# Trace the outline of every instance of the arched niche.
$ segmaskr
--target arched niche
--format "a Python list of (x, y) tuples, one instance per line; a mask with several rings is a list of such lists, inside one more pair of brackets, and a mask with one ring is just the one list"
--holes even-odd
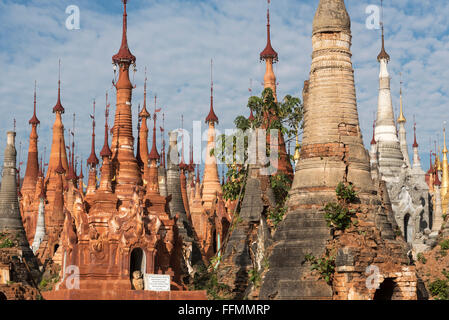
[(413, 228), (413, 221), (411, 218), (410, 214), (407, 213), (404, 217), (404, 238), (406, 242), (411, 243), (413, 240), (414, 231)]
[(133, 273), (136, 271), (140, 271), (143, 277), (145, 277), (144, 276), (146, 272), (146, 257), (145, 253), (142, 249), (137, 247), (132, 250), (130, 256), (130, 260), (129, 264), (130, 268), (129, 270), (130, 280), (132, 284), (133, 278)]
[(390, 278), (386, 278), (382, 283), (379, 288), (375, 292), (373, 300), (393, 300), (393, 295), (394, 297), (395, 290), (397, 287), (396, 283)]

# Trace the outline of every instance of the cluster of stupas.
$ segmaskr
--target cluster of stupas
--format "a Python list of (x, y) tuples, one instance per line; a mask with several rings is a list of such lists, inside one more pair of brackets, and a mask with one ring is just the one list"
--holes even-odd
[[(382, 43), (381, 50), (377, 58), (380, 65), (377, 117), (373, 126), (373, 136), (371, 142), (370, 154), (371, 176), (376, 183), (385, 184), (396, 223), (400, 229), (406, 242), (409, 243), (412, 254), (416, 258), (418, 254), (428, 250), (435, 246), (438, 235), (443, 223), (443, 214), (447, 213), (447, 203), (446, 190), (443, 185), (447, 186), (449, 182), (449, 176), (444, 174), (445, 166), (447, 171), (447, 148), (443, 148), (443, 163), (439, 162), (439, 154), (435, 153), (435, 166), (432, 162), (432, 152), (430, 152), (430, 168), (426, 173), (422, 168), (419, 155), (416, 131), (416, 121), (414, 125), (413, 161), (410, 160), (406, 135), (402, 87), (402, 80), (400, 91), (400, 111), (396, 120), (394, 115), (390, 87), (390, 76), (388, 70), (388, 65), (390, 57), (385, 48), (384, 29), (382, 24)], [(444, 146), (446, 146), (445, 133), (444, 134)]]
[[(17, 229), (26, 239), (21, 242), (38, 261), (40, 266), (46, 266), (50, 261), (60, 267), (60, 280), (55, 290), (47, 294), (45, 298), (135, 298), (131, 290), (136, 288), (136, 272), (141, 279), (146, 274), (164, 274), (170, 276), (172, 290), (180, 293), (170, 298), (188, 299), (204, 297), (204, 292), (187, 291), (187, 279), (194, 274), (194, 265), (207, 264), (217, 251), (230, 223), (231, 219), (224, 201), (215, 156), (209, 154), (201, 182), (200, 172), (193, 163), (193, 147), (189, 165), (184, 161), (184, 145), (179, 159), (176, 131), (170, 132), (168, 155), (166, 162), (164, 128), (161, 126), (162, 150), (160, 155), (157, 149), (157, 116), (162, 109), (155, 109), (152, 115), (147, 108), (147, 78), (144, 85), (144, 104), (139, 112), (137, 149), (135, 154), (134, 147), (132, 112), (132, 92), (135, 87), (130, 81), (128, 69), (136, 63), (136, 58), (128, 48), (126, 0), (124, 6), (122, 43), (118, 53), (111, 58), (118, 71), (118, 80), (114, 82), (117, 93), (115, 117), (112, 129), (108, 126), (109, 106), (106, 95), (104, 143), (98, 157), (95, 142), (95, 100), (93, 105), (91, 154), (87, 160), (88, 170), (88, 184), (84, 189), (82, 166), (80, 174), (76, 173), (74, 134), (72, 130), (72, 145), (66, 146), (62, 116), (65, 110), (61, 102), (61, 83), (59, 79), (57, 102), (53, 109), (55, 116), (50, 157), (46, 173), (42, 157), (39, 162), (37, 127), (39, 123), (36, 112), (36, 91), (34, 102), (34, 112), (30, 121), (31, 129), (27, 166), (22, 185), (19, 190), (15, 165), (15, 149), (13, 133), (8, 133), (8, 148), (14, 148), (14, 161), (5, 160), (2, 190), (2, 204), (9, 206), (8, 200), (15, 204), (11, 210), (1, 212), (0, 231)], [(209, 127), (208, 151), (215, 147), (215, 125), (219, 122), (213, 107), (213, 87), (211, 83), (210, 112), (206, 119)], [(79, 269), (79, 289), (77, 293), (66, 286), (66, 269), (76, 265)], [(150, 137), (147, 120), (153, 118), (152, 133)], [(7, 173), (10, 166), (14, 173), (9, 182)], [(108, 142), (111, 130), (112, 142)], [(148, 144), (149, 139), (152, 144), (149, 150)]]
[[(59, 280), (54, 290), (43, 295), (49, 299), (141, 299), (165, 298), (178, 299), (205, 298), (204, 292), (188, 291), (187, 284), (192, 280), (199, 265), (208, 265), (214, 257), (219, 258), (214, 265), (219, 280), (230, 288), (236, 298), (289, 299), (374, 299), (390, 294), (391, 299), (415, 299), (421, 295), (413, 257), (433, 247), (441, 231), (448, 236), (449, 229), (441, 230), (449, 207), (449, 168), (445, 136), (442, 162), (436, 152), (430, 155), (430, 170), (425, 174), (420, 165), (415, 123), (412, 165), (408, 154), (401, 86), (399, 118), (395, 120), (392, 103), (388, 67), (390, 57), (385, 50), (383, 26), (381, 52), (377, 58), (380, 64), (378, 109), (370, 151), (365, 149), (359, 124), (351, 49), (351, 22), (343, 0), (320, 0), (313, 22), (312, 44), (313, 48), (310, 74), (303, 87), (304, 127), (301, 147), (297, 135), (293, 169), (282, 134), (275, 145), (278, 151), (277, 171), (294, 180), (288, 198), (286, 215), (276, 228), (268, 224), (267, 214), (277, 205), (265, 167), (259, 160), (248, 165), (244, 196), (235, 201), (224, 200), (215, 153), (216, 126), (219, 121), (214, 109), (213, 81), (211, 72), (210, 110), (205, 120), (208, 126), (208, 137), (203, 178), (194, 159), (191, 145), (189, 161), (185, 159), (184, 131), (170, 131), (167, 155), (164, 124), (160, 127), (161, 151), (157, 150), (157, 123), (159, 112), (156, 99), (153, 113), (147, 107), (147, 80), (145, 76), (143, 107), (139, 107), (138, 134), (135, 153), (132, 112), (132, 92), (135, 87), (130, 81), (129, 70), (137, 61), (128, 46), (126, 0), (124, 2), (122, 45), (112, 60), (118, 70), (116, 111), (112, 130), (108, 125), (109, 106), (106, 94), (104, 141), (98, 160), (95, 142), (95, 101), (92, 122), (91, 154), (88, 159), (88, 184), (84, 189), (82, 168), (77, 174), (74, 132), (70, 132), (72, 143), (66, 146), (62, 119), (61, 84), (59, 79), (50, 157), (46, 173), (43, 158), (39, 159), (37, 141), (36, 90), (35, 95), (26, 172), (20, 189), (16, 169), (15, 133), (9, 131), (0, 196), (0, 233), (15, 234), (26, 266), (34, 272), (49, 264), (59, 266)], [(351, 208), (357, 211), (357, 223), (345, 232), (331, 233), (323, 215), (325, 205), (336, 200), (335, 188), (342, 183), (354, 185), (358, 200)], [(272, 48), (270, 32), (270, 13), (267, 9), (267, 44), (259, 58), (265, 62), (264, 89), (269, 88), (278, 102), (273, 64), (278, 61), (278, 53)], [(335, 270), (332, 284), (311, 272), (306, 258), (312, 254), (319, 258), (331, 250), (335, 253)], [(143, 277), (148, 274), (170, 275), (172, 295), (157, 295), (147, 289)], [(367, 268), (373, 265), (378, 268), (381, 287), (365, 286)], [(75, 265), (79, 271), (79, 289), (67, 288), (67, 269)], [(261, 273), (261, 285), (257, 286), (249, 280), (251, 273)], [(275, 116), (269, 113), (259, 129), (266, 129)], [(182, 132), (182, 147), (178, 146), (178, 132)], [(147, 120), (153, 121), (151, 135)], [(252, 109), (249, 120), (255, 119)]]

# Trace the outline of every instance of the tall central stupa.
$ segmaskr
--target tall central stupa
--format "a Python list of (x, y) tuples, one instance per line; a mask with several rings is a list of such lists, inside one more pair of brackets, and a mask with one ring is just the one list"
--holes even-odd
[[(354, 79), (354, 72), (351, 60), (351, 23), (343, 0), (320, 0), (314, 19), (312, 39), (313, 50), (307, 100), (304, 109), (304, 128), (302, 148), (292, 188), (289, 194), (288, 209), (285, 219), (279, 224), (274, 236), (274, 243), (269, 260), (269, 269), (263, 278), (259, 297), (264, 299), (371, 299), (375, 292), (359, 285), (366, 280), (365, 268), (369, 262), (378, 261), (385, 278), (393, 271), (402, 272), (402, 264), (406, 263), (404, 258), (401, 240), (396, 240), (386, 212), (381, 208), (381, 200), (371, 178), (368, 152), (364, 148), (359, 124)], [(359, 226), (341, 234), (339, 238), (333, 237), (324, 217), (324, 208), (327, 203), (336, 201), (336, 187), (340, 182), (354, 184), (359, 199), (358, 212)], [(309, 253), (317, 258), (325, 257), (326, 247), (332, 245), (336, 252), (336, 268), (333, 285), (314, 275), (309, 264), (304, 260)], [(378, 244), (376, 248), (357, 245), (362, 241), (367, 241), (368, 237)], [(388, 265), (383, 265), (381, 259), (390, 260)]]

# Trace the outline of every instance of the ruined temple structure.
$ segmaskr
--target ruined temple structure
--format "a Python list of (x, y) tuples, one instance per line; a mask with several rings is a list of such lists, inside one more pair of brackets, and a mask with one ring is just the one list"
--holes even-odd
[(379, 179), (385, 182), (395, 219), (406, 241), (411, 247), (415, 256), (421, 252), (429, 249), (433, 241), (428, 236), (432, 228), (432, 207), (429, 203), (430, 199), (429, 188), (425, 180), (425, 173), (422, 169), (418, 153), (418, 144), (416, 138), (416, 122), (414, 127), (413, 164), (409, 157), (405, 126), (406, 120), (403, 110), (402, 83), (400, 93), (400, 112), (397, 122), (399, 126), (399, 133), (396, 129), (390, 87), (390, 76), (388, 70), (389, 56), (385, 49), (384, 36), (384, 28), (382, 24), (382, 43), (381, 50), (377, 58), (380, 64), (378, 104), (374, 135), (371, 145), (371, 165), (372, 173), (377, 172), (372, 178)]
[[(218, 276), (221, 282), (229, 286), (236, 299), (242, 299), (250, 295), (253, 299), (257, 297), (257, 293), (251, 295), (252, 286), (248, 276), (251, 271), (260, 272), (263, 267), (267, 253), (267, 249), (272, 243), (271, 231), (267, 223), (267, 217), (269, 210), (276, 207), (274, 194), (271, 188), (268, 173), (263, 174), (262, 166), (257, 160), (256, 163), (249, 165), (244, 196), (242, 202), (238, 220), (234, 225), (227, 242), (223, 248), (222, 258), (218, 268)], [(258, 146), (254, 145), (249, 147), (255, 155)]]
[[(416, 272), (409, 260), (403, 239), (394, 233), (390, 216), (382, 201), (379, 190), (371, 178), (369, 156), (363, 145), (358, 116), (351, 56), (351, 23), (343, 0), (320, 0), (314, 19), (312, 39), (313, 50), (307, 101), (304, 112), (304, 131), (300, 158), (289, 197), (287, 214), (276, 230), (274, 241), (268, 261), (268, 270), (262, 277), (260, 299), (373, 299), (386, 296), (386, 290), (391, 292), (387, 298), (396, 299), (416, 299)], [(353, 184), (357, 193), (358, 203), (354, 204), (358, 223), (343, 231), (331, 232), (324, 218), (324, 208), (327, 203), (336, 201), (336, 187), (340, 182)], [(310, 254), (317, 258), (325, 258), (335, 253), (336, 265), (331, 284), (312, 271), (310, 263), (305, 261), (306, 255)], [(366, 285), (367, 276), (366, 268), (374, 264), (379, 270), (380, 289)]]
[[(98, 158), (95, 143), (95, 100), (92, 116), (92, 132), (91, 153), (87, 161), (89, 170), (87, 187), (84, 191), (82, 172), (78, 177), (76, 172), (74, 132), (69, 133), (74, 137), (67, 157), (62, 116), (65, 111), (61, 102), (61, 79), (58, 83), (58, 99), (53, 111), (56, 115), (53, 131), (53, 139), (48, 167), (45, 177), (42, 162), (39, 169), (36, 126), (40, 123), (36, 115), (36, 98), (33, 117), (30, 121), (31, 129), (27, 170), (22, 190), (28, 194), (20, 199), (28, 238), (23, 241), (23, 254), (35, 252), (41, 268), (51, 265), (60, 267), (60, 280), (52, 291), (43, 293), (45, 299), (205, 299), (205, 291), (187, 291), (186, 281), (189, 281), (189, 270), (196, 246), (191, 244), (193, 232), (183, 210), (170, 210), (169, 203), (177, 203), (176, 194), (167, 192), (168, 186), (161, 192), (159, 175), (165, 176), (165, 145), (160, 157), (156, 146), (157, 114), (160, 110), (155, 110), (153, 115), (152, 148), (148, 150), (148, 130), (147, 119), (151, 117), (146, 105), (146, 77), (144, 88), (144, 105), (139, 114), (141, 120), (139, 133), (138, 154), (134, 155), (134, 142), (131, 112), (132, 104), (132, 90), (136, 87), (130, 82), (129, 71), (137, 60), (128, 47), (127, 34), (127, 0), (124, 5), (122, 40), (120, 50), (113, 57), (114, 71), (118, 70), (118, 78), (114, 83), (117, 93), (115, 116), (111, 144), (109, 142), (109, 106), (107, 93), (105, 116), (104, 143)], [(170, 292), (148, 292), (147, 274), (161, 274), (170, 276)], [(79, 288), (72, 288), (68, 279), (74, 270), (79, 271)], [(17, 203), (18, 222), (11, 218), (0, 226), (12, 225), (23, 230)], [(9, 179), (3, 178), (2, 187), (7, 188)], [(17, 189), (14, 197), (17, 202)], [(190, 232), (191, 242), (187, 239)], [(201, 254), (197, 254), (201, 262)]]
[[(262, 272), (268, 253), (268, 249), (272, 243), (272, 229), (267, 223), (269, 211), (276, 208), (276, 202), (269, 178), (270, 171), (266, 168), (259, 157), (259, 153), (265, 154), (265, 145), (263, 151), (259, 150), (258, 140), (254, 139), (248, 148), (248, 154), (250, 159), (248, 167), (248, 174), (245, 185), (245, 193), (241, 203), (238, 222), (234, 222), (232, 230), (222, 250), (222, 257), (218, 266), (218, 276), (220, 281), (228, 285), (232, 292), (234, 298), (240, 299), (248, 297), (254, 299), (258, 297), (258, 290), (252, 284), (249, 278), (251, 272)], [(270, 27), (270, 12), (268, 8), (267, 13), (267, 46), (260, 55), (260, 59), (266, 61), (266, 72), (264, 78), (264, 87), (272, 89), (277, 103), (276, 84), (276, 78), (273, 71), (273, 65), (278, 59), (278, 55), (271, 46)], [(279, 154), (278, 165), (275, 174), (280, 173), (286, 174), (289, 178), (293, 178), (293, 171), (282, 135), (280, 135), (277, 147)], [(252, 128), (254, 133), (257, 138), (264, 136), (259, 128)], [(299, 143), (297, 139), (297, 146), (295, 160), (299, 162)], [(250, 121), (254, 119), (251, 109)]]
[(39, 275), (38, 262), (29, 246), (19, 209), (19, 203), (17, 193), (17, 180), (16, 157), (15, 139), (16, 133), (11, 131), (7, 133), (7, 142), (4, 154), (4, 159), (1, 189), (0, 190), (0, 297), (10, 300), (17, 299), (37, 299), (39, 294), (36, 285)]
[[(273, 69), (273, 64), (278, 61), (278, 53), (273, 48), (271, 43), (270, 20), (270, 12), (267, 8), (267, 43), (265, 48), (260, 54), (260, 60), (265, 61), (266, 67), (264, 78), (264, 89), (269, 88), (272, 90), (276, 104), (278, 102), (277, 93), (277, 83), (276, 76)], [(277, 147), (278, 157), (277, 162), (274, 166), (275, 172), (274, 170), (273, 175), (280, 174), (284, 174), (291, 180), (293, 180), (293, 170), (289, 155), (288, 156), (284, 137), (282, 134), (278, 134), (277, 145), (276, 144), (276, 140), (273, 141), (273, 147)], [(275, 116), (270, 114), (270, 119), (267, 119), (268, 121), (275, 120)], [(267, 137), (267, 142), (270, 143), (270, 136)]]

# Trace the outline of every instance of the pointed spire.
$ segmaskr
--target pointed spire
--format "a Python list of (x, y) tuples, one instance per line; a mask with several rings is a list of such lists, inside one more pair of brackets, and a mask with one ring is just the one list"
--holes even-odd
[[(434, 177), (434, 185), (439, 186), (441, 186), (441, 181), (439, 179), (439, 171), (437, 162), (438, 156), (436, 152), (435, 155), (435, 166), (433, 167)], [(435, 143), (435, 148), (436, 146), (436, 141)]]
[[(45, 183), (41, 183), (41, 188), (39, 196), (39, 199), (45, 200), (46, 198), (45, 190), (44, 186), (45, 188)], [(43, 176), (42, 177), (43, 179)]]
[(107, 157), (111, 157), (112, 155), (112, 153), (109, 147), (108, 140), (108, 136), (109, 132), (108, 125), (109, 109), (110, 105), (108, 102), (108, 94), (106, 91), (106, 99), (105, 118), (105, 128), (104, 145), (100, 153), (100, 155), (102, 158)]
[(418, 148), (418, 145), (416, 137), (416, 122), (414, 122), (414, 139), (413, 148)]
[(430, 150), (429, 155), (430, 161), (430, 165), (429, 169), (427, 173), (429, 174), (433, 174), (434, 170), (433, 164), (432, 161), (432, 150)]
[(166, 145), (164, 132), (165, 130), (165, 113), (163, 113), (162, 116), (163, 120), (163, 124), (161, 128), (160, 126), (162, 145), (162, 150), (160, 162), (162, 167), (165, 168), (166, 168), (166, 156), (165, 149)]
[(219, 121), (214, 111), (213, 102), (213, 61), (211, 58), (211, 98), (210, 107), (210, 111), (205, 121), (207, 123), (218, 123)]
[(84, 177), (83, 172), (83, 167), (82, 162), (81, 160), (80, 167), (80, 173), (78, 177), (79, 180), (83, 180)]
[(406, 122), (406, 118), (404, 116), (403, 111), (403, 107), (402, 90), (402, 83), (403, 85), (402, 78), (402, 73), (399, 75), (401, 76), (400, 85), (400, 114), (397, 120), (398, 123), (404, 123)]
[(29, 124), (34, 125), (36, 126), (40, 124), (40, 122), (37, 117), (36, 114), (36, 89), (37, 83), (35, 80), (34, 97), (34, 110), (32, 118), (29, 120)]
[[(147, 90), (147, 69), (145, 66), (145, 72), (144, 89), (144, 100), (143, 107), (139, 114), (139, 117), (142, 118), (148, 118), (150, 117), (150, 113), (147, 110), (146, 106)], [(156, 100), (156, 97), (155, 98)]]
[(273, 63), (277, 62), (278, 60), (278, 53), (272, 48), (271, 41), (270, 20), (270, 12), (269, 8), (270, 0), (268, 0), (267, 17), (267, 43), (265, 48), (260, 54), (260, 60), (265, 60), (272, 59)]
[(373, 136), (371, 141), (371, 145), (375, 145), (376, 144), (375, 135), (375, 130), (376, 122), (374, 119), (373, 124)]
[(60, 77), (61, 71), (61, 60), (59, 60), (59, 66), (58, 85), (58, 95), (57, 102), (53, 109), (53, 113), (57, 113), (58, 112), (62, 114), (66, 111), (65, 110), (62, 105), (61, 102), (61, 95), (60, 91), (61, 87), (61, 75)]
[(43, 161), (43, 159), (42, 155), (41, 155), (39, 167), (39, 171), (38, 176), (40, 177), (44, 177)]
[(72, 164), (71, 165), (71, 169), (73, 173), (73, 179), (76, 179), (75, 164), (75, 127), (76, 115), (77, 114), (73, 113), (73, 128), (71, 133), (72, 137), (72, 156), (71, 160)]
[(160, 156), (157, 150), (156, 143), (156, 127), (157, 113), (161, 111), (161, 109), (156, 109), (156, 95), (155, 97), (155, 111), (153, 115), (154, 126), (153, 129), (153, 139), (151, 153), (150, 151), (149, 158), (150, 160), (154, 160), (156, 161), (160, 159)]
[(69, 130), (69, 134), (71, 137), (72, 141), (71, 146), (71, 150), (69, 147), (65, 147), (69, 150), (69, 164), (68, 173), (66, 177), (66, 180), (75, 180), (76, 178), (74, 163), (75, 144), (74, 142), (75, 138), (74, 134), (75, 126), (75, 118), (76, 116), (74, 112), (73, 117), (73, 126), (72, 130)]
[(378, 56), (377, 58), (380, 63), (381, 60), (385, 60), (388, 62), (390, 61), (390, 57), (386, 51), (385, 49), (384, 32), (383, 13), (383, 0), (381, 0), (381, 8), (382, 12), (381, 17), (382, 21), (381, 22), (381, 38), (382, 44), (381, 51)]
[(193, 150), (193, 144), (191, 141), (190, 146), (190, 156), (189, 169), (188, 167), (189, 172), (194, 172), (194, 167)]
[(96, 157), (95, 150), (95, 105), (96, 103), (94, 99), (93, 106), (93, 115), (90, 115), (90, 116), (92, 120), (92, 138), (91, 149), (91, 153), (87, 161), (88, 165), (92, 166), (90, 167), (95, 167), (99, 162), (98, 158)]
[(61, 147), (62, 143), (62, 139), (60, 139), (59, 150), (59, 161), (58, 166), (55, 171), (57, 174), (61, 174), (61, 175), (65, 173), (66, 172), (62, 165), (62, 155), (61, 157), (62, 152)]
[(120, 49), (118, 53), (112, 57), (113, 62), (116, 64), (124, 63), (129, 64), (135, 63), (136, 59), (136, 58), (130, 51), (127, 40), (127, 13), (126, 8), (128, 0), (122, 0), (124, 4), (123, 23), (122, 37), (122, 41)]
[(141, 155), (141, 120), (140, 113), (141, 107), (139, 102), (138, 107), (137, 128), (137, 142), (136, 159), (139, 167), (143, 167), (143, 163)]

